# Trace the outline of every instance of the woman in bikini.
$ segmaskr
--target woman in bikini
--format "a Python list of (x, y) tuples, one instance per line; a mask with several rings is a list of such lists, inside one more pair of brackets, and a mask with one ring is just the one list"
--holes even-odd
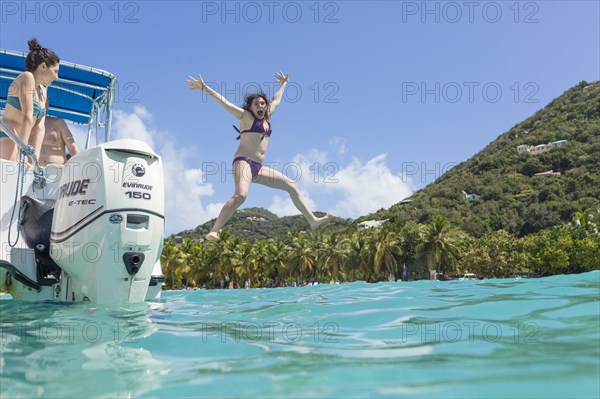
[[(32, 145), (39, 160), (44, 134), (44, 124), (46, 112), (47, 88), (58, 75), (60, 58), (52, 51), (42, 47), (36, 39), (32, 38), (28, 43), (30, 51), (26, 58), (25, 65), (27, 70), (19, 75), (9, 86), (7, 100), (2, 121), (18, 135), (22, 141)], [(18, 150), (14, 142), (4, 134), (0, 133), (0, 158), (17, 162)]]
[(203, 90), (212, 98), (240, 121), (239, 137), (240, 143), (234, 156), (232, 168), (235, 187), (235, 193), (224, 205), (213, 227), (206, 237), (211, 241), (219, 238), (218, 232), (237, 209), (245, 200), (251, 182), (286, 191), (296, 207), (308, 221), (313, 230), (318, 227), (331, 216), (316, 217), (309, 209), (295, 182), (281, 173), (273, 169), (262, 165), (272, 130), (270, 121), (270, 117), (281, 102), (282, 96), (288, 81), (288, 76), (279, 71), (275, 76), (277, 80), (281, 85), (270, 102), (264, 93), (256, 93), (247, 95), (242, 109), (231, 103), (223, 96), (206, 85), (199, 74), (198, 81), (191, 77), (186, 81), (191, 90)]

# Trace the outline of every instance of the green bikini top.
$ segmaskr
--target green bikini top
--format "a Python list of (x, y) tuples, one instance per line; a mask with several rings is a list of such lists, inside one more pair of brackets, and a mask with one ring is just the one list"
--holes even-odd
[[(46, 115), (46, 111), (45, 107), (42, 107), (38, 102), (34, 100), (33, 103), (34, 108), (33, 111), (33, 116), (38, 120), (42, 118)], [(21, 106), (19, 98), (16, 96), (8, 96), (7, 99), (6, 103), (11, 105), (19, 110), (21, 110)]]

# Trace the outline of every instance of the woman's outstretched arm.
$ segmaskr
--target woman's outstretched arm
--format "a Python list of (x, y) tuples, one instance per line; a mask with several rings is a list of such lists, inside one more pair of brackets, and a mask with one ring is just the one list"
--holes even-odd
[(206, 92), (209, 97), (211, 97), (231, 114), (236, 118), (241, 120), (244, 115), (245, 111), (241, 108), (231, 103), (223, 96), (205, 84), (200, 74), (198, 76), (198, 80), (196, 80), (190, 76), (186, 82), (190, 88), (190, 90), (202, 90)]
[(270, 113), (273, 113), (280, 103), (286, 86), (287, 86), (289, 74), (284, 74), (281, 70), (275, 74), (276, 79), (281, 85), (280, 87), (273, 97), (270, 103)]

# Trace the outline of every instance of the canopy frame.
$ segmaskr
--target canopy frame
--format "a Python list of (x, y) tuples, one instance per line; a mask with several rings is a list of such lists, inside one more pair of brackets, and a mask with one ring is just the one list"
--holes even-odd
[[(117, 79), (113, 74), (99, 69), (76, 64), (64, 61), (60, 61), (59, 76), (48, 88), (48, 103), (47, 115), (59, 117), (79, 125), (88, 125), (86, 149), (95, 144), (110, 141), (111, 122)], [(0, 49), (0, 110), (4, 110), (10, 85), (18, 75), (26, 70), (25, 61), (27, 54), (8, 50)]]

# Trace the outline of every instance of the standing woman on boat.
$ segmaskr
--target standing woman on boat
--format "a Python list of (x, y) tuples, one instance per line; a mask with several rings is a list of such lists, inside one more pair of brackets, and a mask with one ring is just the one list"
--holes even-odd
[(277, 171), (262, 164), (264, 160), (272, 129), (270, 117), (279, 105), (288, 82), (288, 75), (279, 72), (274, 76), (281, 85), (270, 102), (264, 93), (255, 93), (246, 95), (244, 104), (241, 108), (231, 103), (223, 96), (207, 86), (199, 74), (198, 81), (191, 77), (186, 81), (191, 90), (203, 90), (226, 110), (240, 121), (239, 136), (240, 143), (234, 156), (232, 168), (234, 179), (235, 193), (224, 205), (213, 227), (206, 237), (210, 240), (218, 239), (220, 230), (237, 209), (245, 200), (251, 182), (286, 191), (296, 207), (308, 221), (312, 229), (316, 228), (331, 216), (316, 217), (309, 209), (295, 182), (288, 177)]
[[(39, 160), (44, 134), (44, 124), (46, 112), (47, 94), (47, 88), (58, 75), (60, 58), (52, 51), (42, 47), (35, 37), (27, 42), (30, 50), (25, 61), (26, 71), (20, 74), (9, 86), (5, 110), (2, 121), (20, 137), (22, 141), (33, 146), (36, 155)], [(17, 161), (18, 149), (14, 142), (4, 134), (0, 133), (0, 158), (9, 160)]]

